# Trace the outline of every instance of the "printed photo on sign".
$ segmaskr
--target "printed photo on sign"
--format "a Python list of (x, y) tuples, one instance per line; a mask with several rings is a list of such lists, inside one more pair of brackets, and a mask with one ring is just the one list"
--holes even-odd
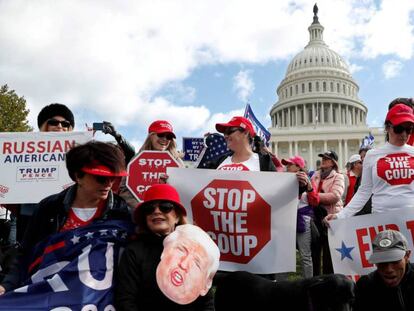
[(255, 273), (270, 273), (295, 271), (295, 264), (296, 222), (298, 185), (295, 174), (270, 172), (229, 171), (168, 168), (167, 172), (170, 184), (176, 188), (186, 209), (189, 221), (195, 223), (208, 233), (219, 248), (221, 253), (220, 262), (220, 270), (231, 271), (243, 270)]
[(89, 131), (87, 132), (54, 132), (0, 133), (0, 169), (2, 173), (0, 175), (0, 203), (6, 204), (13, 203), (30, 203), (37, 202), (50, 195), (59, 192), (73, 182), (67, 172), (65, 164), (65, 153), (76, 144), (82, 144), (92, 139), (93, 132)]

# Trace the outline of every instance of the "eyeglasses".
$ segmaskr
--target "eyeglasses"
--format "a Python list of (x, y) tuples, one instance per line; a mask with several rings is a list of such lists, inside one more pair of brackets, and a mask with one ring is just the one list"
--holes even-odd
[(173, 140), (174, 136), (170, 133), (158, 133), (156, 134), (158, 138), (166, 138), (168, 140)]
[(61, 122), (61, 120), (53, 119), (49, 119), (48, 121), (47, 119), (47, 124), (51, 126), (58, 126), (60, 123), (63, 128), (68, 128), (72, 125), (71, 124), (70, 122), (66, 120), (62, 120)]
[(243, 129), (238, 127), (234, 127), (232, 128), (227, 128), (223, 133), (224, 135), (229, 136), (235, 132), (238, 131), (242, 132), (245, 130)]
[[(169, 202), (159, 202), (158, 204), (158, 208), (161, 212), (166, 214), (170, 212), (174, 209), (175, 205)], [(153, 213), (155, 210), (156, 206), (154, 203), (150, 203), (143, 206), (143, 212), (145, 215), (149, 215)]]
[(391, 126), (393, 129), (395, 134), (400, 134), (404, 132), (404, 131), (408, 134), (412, 134), (414, 130), (414, 128), (413, 126), (405, 127), (401, 125), (393, 126), (392, 124)]
[(116, 177), (110, 176), (105, 176), (93, 175), (97, 183), (98, 183), (103, 185), (109, 183), (107, 182), (112, 183), (113, 183)]

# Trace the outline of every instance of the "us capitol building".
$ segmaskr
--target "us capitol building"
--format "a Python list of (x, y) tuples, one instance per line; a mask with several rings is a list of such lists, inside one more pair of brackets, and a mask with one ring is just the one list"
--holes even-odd
[(357, 153), (362, 139), (371, 132), (375, 139), (375, 147), (384, 144), (385, 136), (383, 128), (369, 128), (366, 123), (368, 109), (358, 97), (359, 86), (352, 77), (347, 65), (340, 55), (328, 47), (323, 40), (324, 27), (320, 24), (317, 16), (318, 10), (316, 4), (313, 10), (314, 14), (313, 22), (308, 28), (310, 36), (309, 42), (303, 50), (293, 58), (288, 66), (285, 77), (277, 88), (278, 101), (272, 107), (270, 113), (272, 127), (269, 129), (271, 133), (271, 149), (280, 159), (299, 154), (307, 161), (307, 166), (312, 169), (316, 168), (320, 159), (317, 155), (328, 150), (333, 150), (339, 155), (339, 167), (343, 169), (350, 155)]

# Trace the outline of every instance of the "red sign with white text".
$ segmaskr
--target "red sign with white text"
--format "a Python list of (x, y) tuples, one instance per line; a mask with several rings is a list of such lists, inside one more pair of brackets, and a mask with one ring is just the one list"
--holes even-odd
[(158, 183), (161, 175), (166, 173), (167, 167), (179, 167), (179, 164), (168, 151), (141, 151), (136, 157), (132, 159), (128, 165), (128, 171), (129, 175), (127, 178), (127, 186), (128, 188), (140, 202), (143, 201), (143, 193), (153, 184)]
[(222, 180), (216, 179), (211, 182), (198, 193), (194, 197), (191, 201), (191, 205), (194, 222), (208, 232), (213, 239), (217, 244), (221, 252), (221, 261), (230, 261), (244, 264), (249, 262), (271, 239), (271, 216), (271, 207), (259, 194), (248, 181), (234, 180)]
[(392, 185), (396, 185), (409, 184), (414, 180), (414, 157), (413, 157), (406, 153), (398, 153), (394, 154), (390, 154), (378, 160), (377, 165), (377, 172), (378, 176), (387, 182)]

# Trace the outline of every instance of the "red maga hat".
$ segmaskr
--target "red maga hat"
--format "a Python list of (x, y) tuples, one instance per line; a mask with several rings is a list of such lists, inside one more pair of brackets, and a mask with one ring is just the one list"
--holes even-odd
[(414, 118), (413, 109), (410, 107), (404, 104), (398, 104), (394, 106), (388, 111), (386, 118), (386, 122), (387, 121), (391, 122), (392, 125), (397, 125), (406, 122), (414, 123)]
[(187, 214), (185, 209), (181, 202), (179, 195), (176, 189), (172, 186), (168, 184), (153, 184), (146, 190), (143, 197), (144, 201), (138, 204), (134, 210), (133, 218), (135, 222), (139, 224), (138, 219), (143, 216), (142, 209), (142, 207), (149, 203), (156, 201), (167, 201), (173, 203), (177, 208), (181, 210), (181, 211), (184, 216)]
[(242, 128), (250, 133), (250, 136), (253, 138), (255, 135), (255, 131), (253, 126), (250, 120), (244, 117), (240, 116), (235, 116), (227, 123), (217, 123), (215, 127), (218, 132), (223, 133), (225, 132), (227, 128), (232, 127), (238, 127)]
[(292, 164), (296, 165), (300, 168), (303, 169), (305, 166), (305, 160), (300, 156), (295, 156), (288, 159), (282, 159), (282, 161), (281, 161), (283, 165), (288, 165)]
[(167, 121), (165, 120), (157, 120), (152, 123), (151, 124), (148, 129), (148, 133), (170, 133), (172, 134), (174, 138), (176, 138), (175, 134), (174, 134), (172, 125)]
[(86, 166), (81, 169), (84, 173), (87, 173), (92, 175), (105, 176), (120, 177), (124, 176), (128, 176), (128, 173), (124, 170), (119, 172), (115, 172), (113, 171), (108, 167), (104, 165), (100, 164), (91, 164), (93, 165)]

